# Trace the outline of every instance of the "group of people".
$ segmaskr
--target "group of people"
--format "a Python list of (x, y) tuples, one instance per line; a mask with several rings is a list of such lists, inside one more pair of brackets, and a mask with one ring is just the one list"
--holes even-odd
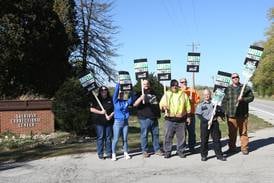
[[(213, 147), (217, 160), (226, 161), (226, 157), (222, 151), (221, 140), (221, 131), (220, 133), (218, 118), (227, 118), (229, 137), (229, 148), (227, 153), (236, 153), (236, 145), (237, 133), (239, 133), (241, 144), (241, 152), (245, 155), (249, 154), (248, 147), (248, 136), (247, 132), (248, 116), (248, 103), (252, 102), (254, 98), (251, 88), (247, 86), (245, 87), (242, 95), (240, 95), (242, 87), (238, 73), (232, 73), (232, 85), (225, 89), (225, 96), (222, 102), (222, 106), (217, 106), (210, 128), (208, 130), (208, 124), (214, 109), (214, 105), (211, 101), (211, 92), (208, 88), (203, 91), (203, 100), (200, 102), (200, 97), (197, 91), (187, 86), (187, 78), (182, 78), (179, 82), (173, 78), (170, 83), (170, 89), (166, 91), (159, 101), (148, 80), (142, 80), (143, 92), (140, 92), (135, 95), (131, 92), (130, 96), (126, 97), (123, 91), (120, 90), (120, 84), (116, 85), (113, 97), (110, 96), (108, 88), (104, 86), (99, 88), (98, 98), (102, 104), (103, 108), (95, 101), (92, 102), (90, 110), (94, 115), (93, 121), (95, 122), (97, 135), (97, 151), (99, 159), (111, 158), (113, 161), (117, 160), (116, 149), (119, 137), (122, 136), (124, 156), (125, 160), (131, 158), (128, 152), (128, 130), (129, 106), (131, 105), (137, 109), (137, 115), (140, 125), (140, 138), (142, 154), (144, 158), (148, 158), (151, 154), (148, 148), (148, 136), (151, 132), (154, 154), (168, 158), (172, 156), (173, 137), (176, 135), (177, 145), (177, 155), (182, 158), (186, 158), (186, 149), (188, 145), (189, 152), (193, 154), (197, 151), (195, 148), (196, 143), (195, 124), (195, 116), (197, 116), (200, 122), (200, 130), (201, 144), (200, 149), (201, 157), (201, 161), (207, 161), (209, 135), (211, 135), (213, 142)], [(161, 149), (159, 141), (159, 125), (158, 120), (161, 116), (161, 111), (164, 115), (165, 123), (165, 128), (163, 144), (163, 150)], [(188, 143), (185, 142), (188, 138)]]

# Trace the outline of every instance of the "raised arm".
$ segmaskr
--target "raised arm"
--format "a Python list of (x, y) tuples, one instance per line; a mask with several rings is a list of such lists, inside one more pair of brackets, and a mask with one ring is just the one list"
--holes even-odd
[(117, 83), (114, 91), (113, 98), (113, 103), (116, 103), (118, 99), (119, 91), (120, 84), (118, 83)]
[(134, 92), (132, 90), (130, 93), (130, 98), (128, 100), (128, 104), (131, 105), (132, 105), (133, 102), (135, 98), (134, 96)]

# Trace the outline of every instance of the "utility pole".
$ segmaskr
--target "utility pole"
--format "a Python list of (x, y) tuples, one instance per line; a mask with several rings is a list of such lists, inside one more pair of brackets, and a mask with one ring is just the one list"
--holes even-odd
[[(196, 52), (194, 51), (198, 49), (197, 48), (201, 45), (197, 43), (196, 45), (193, 41), (191, 45), (186, 45), (188, 46), (192, 46), (192, 52)], [(193, 89), (195, 89), (195, 72), (192, 72), (192, 79)]]

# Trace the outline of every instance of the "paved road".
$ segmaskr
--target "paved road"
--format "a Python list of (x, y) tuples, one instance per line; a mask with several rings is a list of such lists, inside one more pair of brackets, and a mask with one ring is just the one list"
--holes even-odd
[[(208, 182), (249, 183), (253, 182), (268, 183), (273, 182), (274, 178), (274, 128), (268, 128), (250, 134), (250, 154), (246, 156), (239, 153), (229, 157), (226, 162), (217, 161), (214, 157), (205, 162), (200, 162), (200, 154), (190, 155), (184, 159), (174, 156), (168, 159), (154, 155), (147, 159), (143, 159), (141, 155), (136, 155), (130, 160), (126, 160), (122, 158), (115, 162), (108, 160), (98, 160), (96, 154), (92, 153), (73, 155), (44, 159), (21, 163), (10, 163), (0, 165), (0, 182), (3, 183), (15, 182), (26, 183), (30, 182), (41, 183), (47, 182), (51, 183), (58, 182), (69, 182), (73, 183), (78, 182), (107, 183), (107, 182), (116, 183), (134, 183), (155, 182), (159, 183), (203, 182)], [(210, 157), (214, 155), (212, 149), (209, 153)], [(224, 145), (223, 150), (228, 148)]]
[[(0, 183), (26, 183), (30, 182), (41, 183), (69, 182), (73, 183), (77, 182), (106, 183), (110, 182), (113, 183), (142, 183), (146, 182), (169, 183), (190, 182), (215, 183), (223, 182), (232, 183), (270, 183), (274, 182), (274, 127), (253, 132), (249, 134), (250, 138), (250, 154), (246, 156), (239, 153), (229, 157), (227, 161), (222, 162), (215, 159), (213, 151), (209, 151), (209, 156), (213, 157), (205, 162), (200, 162), (200, 154), (190, 155), (184, 159), (174, 156), (168, 160), (154, 155), (147, 159), (143, 159), (141, 155), (137, 153), (131, 160), (126, 160), (122, 158), (115, 162), (108, 160), (98, 160), (96, 154), (90, 153), (43, 159), (28, 162), (18, 163), (12, 163), (0, 164)], [(269, 102), (265, 102), (260, 100), (256, 100), (252, 105), (252, 113), (260, 112), (259, 115), (265, 114), (273, 120), (273, 101)], [(227, 150), (226, 139), (223, 139), (223, 151)]]
[(250, 113), (254, 114), (260, 117), (274, 125), (274, 101), (266, 100), (256, 99), (251, 103), (250, 104)]

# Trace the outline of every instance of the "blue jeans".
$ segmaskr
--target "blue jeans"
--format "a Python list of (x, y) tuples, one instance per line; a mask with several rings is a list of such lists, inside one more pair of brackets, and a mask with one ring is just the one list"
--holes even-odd
[(128, 122), (127, 120), (121, 121), (119, 121), (115, 119), (113, 127), (113, 134), (112, 149), (112, 153), (116, 153), (116, 148), (120, 135), (121, 131), (122, 132), (123, 138), (123, 148), (124, 152), (128, 152), (128, 141), (127, 143), (128, 137)]
[(188, 147), (190, 148), (194, 148), (196, 143), (196, 139), (195, 128), (195, 116), (191, 116), (191, 121), (190, 125), (186, 125), (187, 129), (188, 137)]
[(112, 129), (112, 125), (96, 125), (97, 141), (97, 153), (99, 157), (103, 157), (104, 151), (104, 146), (107, 156), (111, 156), (111, 147)]
[(159, 140), (159, 130), (158, 121), (157, 119), (153, 120), (147, 118), (145, 119), (139, 119), (141, 129), (141, 133), (140, 137), (141, 145), (142, 152), (147, 152), (148, 150), (148, 133), (150, 132), (152, 136), (152, 140), (153, 146), (155, 152), (159, 150), (160, 149)]

